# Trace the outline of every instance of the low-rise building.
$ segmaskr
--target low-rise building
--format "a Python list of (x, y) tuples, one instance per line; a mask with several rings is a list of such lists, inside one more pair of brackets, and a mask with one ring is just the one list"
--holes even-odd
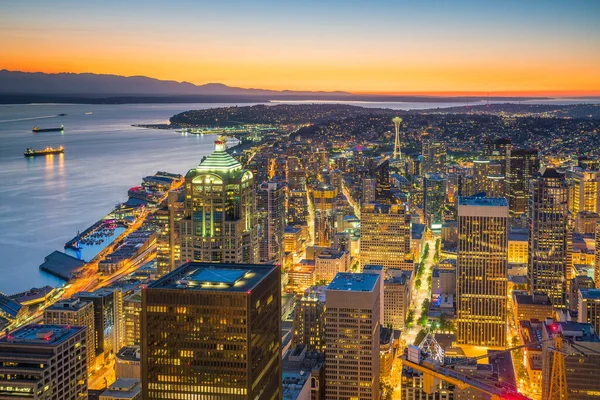
[(315, 259), (315, 278), (317, 282), (329, 283), (335, 276), (339, 272), (345, 272), (349, 269), (350, 263), (350, 256), (348, 251), (326, 251), (318, 255)]
[(513, 309), (515, 321), (516, 322), (525, 320), (526, 321), (533, 319), (539, 319), (541, 320), (547, 317), (553, 317), (554, 314), (552, 304), (548, 296), (541, 294), (534, 294), (534, 295), (519, 293), (513, 293)]
[(140, 346), (125, 346), (118, 351), (115, 358), (115, 370), (117, 378), (132, 379), (141, 379), (141, 369)]
[(131, 379), (119, 378), (112, 384), (100, 395), (99, 400), (137, 400), (141, 399), (141, 390), (140, 383), (139, 379)]
[(600, 289), (590, 289), (578, 289), (578, 322), (589, 323), (593, 325), (596, 332), (600, 331)]

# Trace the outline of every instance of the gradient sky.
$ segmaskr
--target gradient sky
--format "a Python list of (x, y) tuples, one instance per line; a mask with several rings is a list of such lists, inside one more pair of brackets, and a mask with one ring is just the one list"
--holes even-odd
[(51, 72), (87, 72), (145, 76), (197, 83), (219, 82), (234, 86), (276, 89), (316, 90), (345, 90), (355, 92), (466, 92), (570, 94), (600, 95), (600, 0), (421, 0), (270, 1), (132, 0), (123, 1), (1, 0), (0, 5), (0, 69)]

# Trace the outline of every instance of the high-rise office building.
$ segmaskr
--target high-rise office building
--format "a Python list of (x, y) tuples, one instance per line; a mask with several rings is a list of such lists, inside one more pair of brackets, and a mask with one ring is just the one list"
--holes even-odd
[(445, 173), (447, 153), (446, 152), (446, 146), (444, 142), (431, 138), (424, 138), (422, 144), (422, 158), (423, 156), (422, 167), (423, 173)]
[(124, 312), (125, 338), (125, 346), (136, 346), (140, 344), (141, 338), (140, 316), (141, 312), (141, 292), (137, 291), (124, 298), (123, 303)]
[(288, 212), (287, 217), (288, 225), (297, 226), (307, 225), (308, 207), (308, 199), (306, 190), (288, 190)]
[(392, 274), (392, 276), (384, 281), (384, 326), (389, 327), (395, 330), (403, 330), (405, 326), (405, 322), (407, 317), (411, 299), (411, 294), (412, 290), (411, 283), (411, 271), (403, 271), (398, 274)]
[(285, 186), (282, 182), (271, 181), (264, 182), (258, 186), (257, 199), (258, 232), (259, 240), (259, 258), (260, 262), (282, 264), (284, 252), (284, 232), (286, 224), (285, 199)]
[(181, 189), (176, 191), (170, 191), (167, 196), (167, 200), (161, 209), (157, 210), (155, 216), (159, 228), (157, 234), (157, 253), (156, 257), (157, 271), (158, 276), (162, 276), (175, 269), (181, 263), (180, 234), (180, 222), (184, 215), (184, 202), (185, 194)]
[(527, 213), (528, 206), (529, 186), (529, 182), (533, 177), (535, 173), (539, 170), (539, 164), (538, 151), (535, 149), (518, 149), (511, 150), (510, 159), (510, 168), (507, 172), (506, 179), (506, 183), (507, 189), (506, 193), (509, 204), (509, 209), (511, 216), (518, 216)]
[(362, 204), (372, 203), (376, 201), (376, 190), (377, 180), (374, 178), (363, 178), (362, 181), (362, 199), (361, 197)]
[(289, 190), (306, 190), (306, 173), (299, 158), (294, 156), (289, 156), (286, 161), (286, 177), (288, 184)]
[(27, 325), (0, 338), (0, 399), (65, 400), (77, 400), (87, 398), (87, 351), (94, 348), (88, 348), (86, 336), (86, 327), (80, 326), (48, 325)]
[(507, 244), (508, 228), (508, 204), (505, 198), (470, 197), (460, 197), (458, 204), (458, 218), (459, 240), (457, 256), (456, 282), (457, 314), (457, 340), (459, 344), (485, 346), (502, 347), (506, 346), (507, 302), (507, 270), (508, 248)]
[(79, 292), (74, 297), (87, 301), (92, 303), (94, 308), (94, 341), (96, 357), (104, 357), (99, 360), (102, 364), (111, 354), (115, 354), (124, 345), (125, 337), (124, 326), (125, 328), (125, 320), (123, 317), (123, 298), (121, 289), (102, 288), (92, 292)]
[(328, 284), (335, 276), (339, 272), (347, 272), (350, 266), (351, 257), (348, 251), (324, 251), (315, 257), (315, 279), (319, 282), (323, 281)]
[(326, 399), (330, 400), (343, 399), (379, 399), (379, 380), (380, 326), (379, 322), (380, 302), (379, 274), (339, 273), (329, 285), (326, 292)]
[(588, 323), (592, 324), (597, 333), (600, 328), (600, 289), (590, 288), (592, 289), (579, 289), (578, 291), (577, 314), (578, 322)]
[(94, 327), (94, 308), (91, 302), (74, 298), (72, 299), (60, 300), (44, 310), (44, 324), (49, 325), (81, 326), (86, 327), (86, 342), (90, 348), (87, 352), (87, 366), (90, 371), (96, 367), (96, 354), (94, 350), (94, 342), (95, 338)]
[(225, 142), (218, 140), (215, 144), (215, 151), (187, 173), (185, 179), (185, 216), (181, 221), (181, 259), (191, 261), (238, 263), (255, 263), (258, 258), (258, 245), (254, 178), (251, 172), (243, 169), (241, 164), (226, 152)]
[(594, 269), (594, 280), (596, 288), (600, 288), (600, 221), (598, 221), (596, 225), (595, 234), (595, 248)]
[(338, 193), (337, 189), (327, 185), (320, 185), (319, 187), (315, 188), (311, 191), (312, 193), (314, 209), (314, 241), (315, 245), (329, 247), (332, 241), (334, 232), (334, 218), (335, 210), (334, 201)]
[(576, 167), (572, 170), (567, 171), (567, 178), (569, 186), (569, 209), (573, 215), (583, 211), (596, 212), (600, 212), (600, 207), (599, 202), (600, 198), (599, 193), (600, 171), (584, 170)]
[(281, 361), (281, 289), (279, 268), (268, 265), (201, 263), (187, 263), (142, 290), (142, 396), (143, 400), (176, 398), (187, 399), (199, 398), (224, 399), (281, 399), (282, 366)]
[(511, 167), (510, 160), (511, 162), (512, 140), (507, 138), (488, 139), (484, 144), (483, 154), (486, 159), (492, 162), (496, 162), (500, 163), (501, 167), (499, 174), (506, 176), (508, 171), (510, 171)]
[(568, 231), (567, 186), (564, 175), (551, 168), (547, 168), (541, 173), (536, 174), (530, 184), (530, 192), (528, 217), (529, 237), (528, 272), (529, 276), (529, 285), (531, 293), (542, 293), (548, 295), (555, 307), (566, 307), (567, 279), (567, 241)]
[(441, 174), (426, 174), (424, 178), (424, 192), (423, 209), (426, 223), (429, 228), (434, 231), (440, 232), (444, 219), (444, 208), (446, 196), (446, 179)]
[(403, 269), (412, 271), (414, 267), (411, 249), (411, 232), (410, 215), (403, 204), (381, 204), (375, 203), (361, 206), (361, 227), (360, 250), (359, 254), (361, 268), (368, 264), (381, 265), (386, 269), (390, 268)]
[(307, 350), (314, 350), (325, 351), (325, 305), (326, 301), (325, 292), (326, 286), (313, 286), (306, 290), (303, 295), (297, 302), (294, 312), (293, 331), (293, 346), (302, 344), (307, 346)]

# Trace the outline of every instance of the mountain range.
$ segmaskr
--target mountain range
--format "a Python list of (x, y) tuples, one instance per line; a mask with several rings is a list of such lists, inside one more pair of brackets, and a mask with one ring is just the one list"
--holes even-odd
[(283, 97), (288, 96), (292, 97), (301, 96), (351, 96), (346, 92), (329, 92), (295, 91), (287, 90), (281, 91), (233, 87), (220, 83), (210, 83), (202, 85), (197, 85), (190, 83), (156, 79), (143, 76), (134, 76), (128, 77), (116, 75), (85, 73), (51, 73), (10, 71), (2, 69), (0, 73), (0, 94), (23, 95), (74, 95), (97, 96), (250, 96), (257, 97), (270, 96)]

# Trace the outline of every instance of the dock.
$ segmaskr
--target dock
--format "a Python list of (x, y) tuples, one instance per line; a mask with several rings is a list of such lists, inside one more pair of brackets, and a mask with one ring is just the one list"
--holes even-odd
[(43, 271), (51, 274), (63, 280), (68, 281), (78, 275), (82, 270), (85, 265), (85, 262), (76, 258), (59, 251), (55, 251), (45, 257), (44, 263), (39, 266), (39, 269)]

